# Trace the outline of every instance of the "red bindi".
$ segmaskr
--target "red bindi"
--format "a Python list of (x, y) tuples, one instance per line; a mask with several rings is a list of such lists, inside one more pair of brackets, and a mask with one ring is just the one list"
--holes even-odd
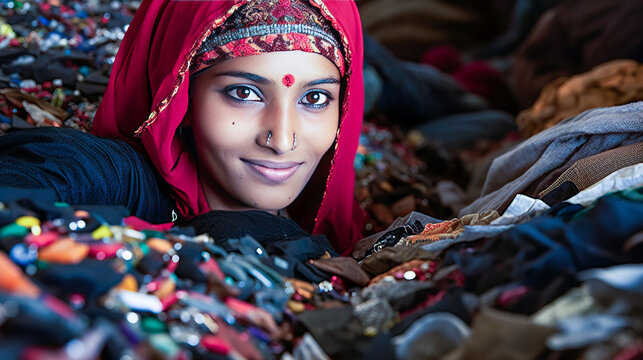
[(295, 80), (294, 76), (291, 74), (287, 74), (282, 78), (282, 82), (286, 87), (290, 87), (294, 84)]

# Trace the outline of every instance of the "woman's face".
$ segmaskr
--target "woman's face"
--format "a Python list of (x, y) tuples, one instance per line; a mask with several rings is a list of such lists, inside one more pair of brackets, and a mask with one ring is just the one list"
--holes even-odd
[(199, 176), (211, 209), (230, 210), (259, 209), (274, 212), (291, 204), (308, 182), (322, 157), (333, 144), (338, 127), (340, 100), (339, 71), (333, 63), (321, 55), (299, 51), (286, 51), (236, 58), (217, 64), (193, 80), (193, 91), (191, 97), (191, 112), (187, 121), (192, 124), (199, 163)]

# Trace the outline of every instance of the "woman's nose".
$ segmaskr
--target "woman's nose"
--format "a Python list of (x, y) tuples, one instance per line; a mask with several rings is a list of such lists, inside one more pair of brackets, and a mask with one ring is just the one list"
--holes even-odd
[(296, 133), (298, 120), (297, 117), (296, 109), (283, 104), (275, 105), (276, 106), (267, 107), (263, 123), (264, 131), (258, 135), (259, 145), (266, 147), (278, 154), (283, 154), (294, 150), (297, 144)]

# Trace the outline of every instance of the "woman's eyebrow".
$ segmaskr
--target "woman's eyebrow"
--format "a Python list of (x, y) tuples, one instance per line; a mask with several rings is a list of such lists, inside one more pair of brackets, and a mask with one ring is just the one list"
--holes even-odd
[(310, 87), (321, 84), (338, 84), (340, 83), (339, 79), (335, 78), (326, 78), (322, 79), (314, 80), (304, 83), (303, 87), (305, 88)]
[(239, 77), (247, 79), (252, 81), (258, 83), (266, 85), (271, 85), (275, 83), (273, 81), (256, 74), (246, 72), (236, 71), (229, 71), (225, 72), (221, 72), (214, 75), (214, 77), (223, 76)]
[[(227, 71), (225, 72), (216, 73), (213, 77), (223, 76), (238, 77), (247, 79), (260, 84), (268, 85), (272, 85), (275, 83), (271, 80), (256, 74), (246, 72), (238, 71)], [(338, 84), (341, 82), (336, 78), (332, 77), (330, 78), (326, 78), (309, 81), (303, 84), (304, 88), (310, 87), (322, 84)]]

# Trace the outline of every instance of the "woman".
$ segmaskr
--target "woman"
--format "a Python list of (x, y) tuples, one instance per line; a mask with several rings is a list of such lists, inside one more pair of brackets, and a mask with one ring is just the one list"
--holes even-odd
[[(162, 185), (167, 185), (175, 206), (173, 213), (185, 217), (206, 213), (212, 210), (260, 210), (288, 216), (308, 232), (326, 235), (339, 253), (347, 253), (360, 235), (361, 213), (353, 200), (354, 175), (352, 165), (358, 143), (363, 111), (362, 40), (360, 20), (355, 4), (348, 1), (188, 1), (156, 0), (142, 2), (121, 44), (111, 75), (109, 84), (95, 118), (92, 132), (101, 137), (123, 140), (147, 156), (160, 176)], [(150, 198), (144, 182), (130, 186)]]

